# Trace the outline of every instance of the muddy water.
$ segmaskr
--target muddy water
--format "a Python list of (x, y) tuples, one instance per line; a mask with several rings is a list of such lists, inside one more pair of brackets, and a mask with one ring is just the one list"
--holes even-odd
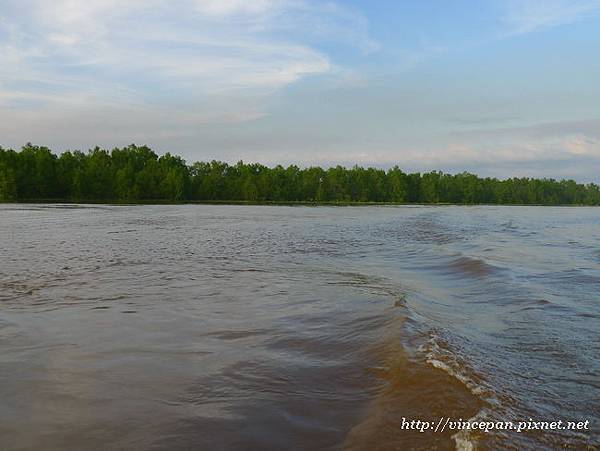
[[(562, 446), (593, 449), (597, 443), (600, 407), (600, 210), (589, 208), (497, 207), (386, 207), (334, 208), (227, 206), (114, 206), (0, 205), (0, 449), (361, 449), (550, 448)], [(423, 433), (401, 429), (402, 418), (436, 420), (440, 417), (512, 420), (591, 420), (588, 431), (460, 433)]]

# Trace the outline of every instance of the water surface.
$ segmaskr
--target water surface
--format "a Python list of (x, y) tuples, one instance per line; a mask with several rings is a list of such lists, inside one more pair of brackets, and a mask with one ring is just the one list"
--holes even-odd
[[(521, 449), (566, 447), (595, 449), (600, 415), (600, 209), (532, 207), (349, 207), (0, 205), (0, 449), (341, 449), (452, 449), (476, 446)], [(434, 419), (440, 416), (510, 420), (590, 420), (590, 431), (541, 433), (439, 434), (402, 431), (401, 417)]]

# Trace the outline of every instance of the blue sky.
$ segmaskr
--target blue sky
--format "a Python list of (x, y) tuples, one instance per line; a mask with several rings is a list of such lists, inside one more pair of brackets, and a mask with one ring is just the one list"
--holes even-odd
[(278, 0), (0, 0), (0, 146), (18, 148), (28, 140), (57, 150), (148, 144), (160, 153), (171, 151), (189, 160), (259, 161), (268, 164), (370, 165), (388, 167), (397, 164), (407, 170), (473, 171), (484, 175), (570, 177), (583, 181), (600, 181), (600, 0), (342, 1)]

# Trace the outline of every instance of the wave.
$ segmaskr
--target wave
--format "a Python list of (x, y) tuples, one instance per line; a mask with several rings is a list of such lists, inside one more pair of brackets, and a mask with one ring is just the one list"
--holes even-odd
[[(482, 380), (455, 351), (452, 351), (447, 341), (442, 338), (437, 332), (430, 332), (430, 337), (426, 344), (422, 345), (420, 351), (424, 353), (426, 362), (430, 365), (445, 372), (463, 384), (472, 394), (478, 398), (482, 406), (478, 412), (467, 420), (468, 422), (483, 420), (487, 415), (485, 406), (489, 398), (493, 396), (492, 392), (488, 386)], [(471, 451), (477, 448), (477, 439), (471, 430), (467, 430), (463, 429), (452, 435), (457, 451)]]
[(403, 344), (404, 318), (401, 325), (397, 322), (389, 325), (385, 340), (373, 346), (369, 354), (377, 357), (378, 364), (369, 367), (378, 384), (377, 395), (368, 407), (362, 421), (351, 429), (344, 444), (343, 448), (356, 450), (431, 449), (473, 449), (473, 443), (467, 435), (451, 430), (434, 433), (403, 429), (403, 419), (410, 420), (438, 421), (439, 417), (462, 418), (472, 418), (478, 415), (484, 405), (482, 398), (484, 391), (478, 380), (469, 377), (449, 363), (447, 355), (433, 338), (430, 342), (430, 347), (425, 350), (426, 359), (410, 356)]
[(467, 256), (461, 256), (452, 260), (451, 260), (447, 267), (449, 273), (456, 273), (460, 275), (465, 275), (477, 278), (483, 278), (491, 275), (501, 269), (488, 263), (481, 259)]
[[(358, 423), (350, 430), (342, 447), (346, 449), (361, 450), (446, 449), (473, 450), (476, 445), (476, 438), (468, 431), (448, 430), (444, 432), (431, 433), (402, 429), (402, 418), (437, 422), (441, 416), (455, 419), (474, 419), (483, 413), (490, 390), (476, 373), (470, 370), (467, 362), (459, 357), (436, 330), (423, 334), (424, 326), (410, 301), (408, 291), (397, 283), (386, 278), (356, 272), (323, 270), (320, 274), (329, 274), (330, 279), (327, 283), (331, 285), (346, 286), (391, 300), (384, 317), (389, 318), (384, 323), (370, 324), (369, 329), (378, 328), (377, 341), (372, 343), (357, 357), (366, 366), (368, 377), (372, 379), (374, 396)], [(474, 261), (481, 266), (486, 263)]]
[(420, 350), (425, 353), (426, 362), (434, 367), (444, 371), (461, 382), (476, 396), (482, 396), (490, 391), (483, 384), (482, 380), (469, 370), (465, 362), (460, 359), (457, 354), (451, 351), (448, 346), (446, 341), (436, 334), (432, 332), (426, 345), (422, 346)]

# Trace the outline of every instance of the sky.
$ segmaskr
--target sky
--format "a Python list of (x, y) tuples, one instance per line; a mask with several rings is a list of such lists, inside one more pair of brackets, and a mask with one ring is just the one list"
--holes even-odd
[(600, 182), (600, 0), (345, 0), (0, 0), (0, 146), (17, 149), (29, 141), (57, 151), (146, 144), (161, 154), (168, 152), (181, 155), (189, 162), (212, 159), (277, 164), (401, 167), (407, 171), (471, 172), (504, 178), (514, 176), (572, 178), (584, 182)]

